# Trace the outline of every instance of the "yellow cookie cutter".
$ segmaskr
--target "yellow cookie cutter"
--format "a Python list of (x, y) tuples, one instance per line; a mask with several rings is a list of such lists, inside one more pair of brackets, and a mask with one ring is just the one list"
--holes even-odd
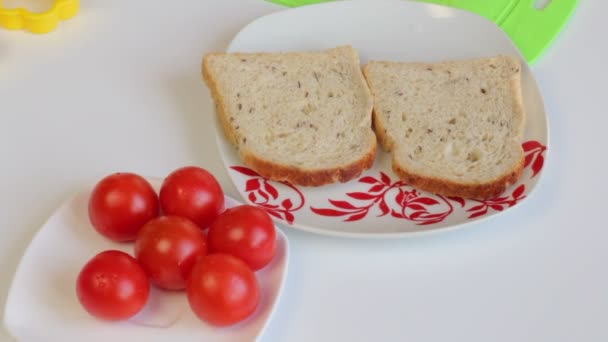
[(34, 13), (24, 8), (13, 8), (9, 9), (3, 8), (1, 0), (0, 1), (0, 26), (13, 30), (26, 30), (35, 33), (48, 33), (56, 28), (60, 21), (68, 19), (76, 15), (80, 7), (79, 0), (56, 0), (50, 10), (39, 13)]

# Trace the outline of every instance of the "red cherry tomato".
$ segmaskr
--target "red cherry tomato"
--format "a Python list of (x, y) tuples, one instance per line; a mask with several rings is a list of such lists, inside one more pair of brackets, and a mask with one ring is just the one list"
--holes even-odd
[(186, 285), (186, 280), (197, 259), (202, 256), (207, 254), (207, 243), (203, 231), (191, 221), (185, 218), (174, 216), (163, 216), (149, 222), (140, 230), (135, 243), (135, 254), (137, 259), (142, 267), (150, 277), (152, 282), (162, 288), (172, 290), (184, 289)]
[(271, 218), (263, 209), (249, 205), (241, 205), (227, 210), (223, 213), (212, 223), (208, 232), (208, 239), (209, 249), (211, 253), (225, 253), (233, 255), (241, 259), (250, 267), (254, 270), (259, 270), (268, 264), (272, 259), (276, 250), (276, 236), (275, 227)]
[(222, 189), (213, 175), (207, 171), (201, 168), (192, 166), (178, 169), (171, 173), (164, 181), (160, 191), (160, 201), (163, 212), (168, 215), (173, 215), (185, 217), (191, 220), (202, 228), (206, 228), (224, 209), (224, 194)]
[(90, 221), (97, 231), (108, 238), (118, 242), (134, 240), (138, 231), (147, 221), (158, 216), (159, 212), (158, 196), (150, 184), (141, 176), (130, 173), (116, 173), (104, 178), (96, 184), (89, 199), (88, 212)]
[(201, 319), (217, 326), (227, 326), (243, 320), (251, 315), (259, 304), (259, 285), (254, 273), (244, 262), (233, 256), (225, 254), (213, 254), (200, 258), (195, 265), (187, 282), (187, 293), (189, 304), (196, 315)]
[(125, 320), (139, 312), (146, 304), (149, 294), (150, 285), (146, 274), (133, 257), (121, 251), (109, 250), (98, 254), (85, 265), (79, 274), (77, 280), (77, 295), (80, 302), (87, 312), (98, 318), (108, 320)]

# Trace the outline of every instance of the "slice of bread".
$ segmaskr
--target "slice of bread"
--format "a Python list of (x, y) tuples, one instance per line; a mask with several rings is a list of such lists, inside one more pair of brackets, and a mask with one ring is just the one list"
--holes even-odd
[(358, 55), (352, 47), (346, 46), (318, 52), (286, 53), (214, 53), (206, 55), (203, 61), (203, 76), (211, 91), (225, 135), (236, 147), (243, 162), (266, 178), (306, 186), (315, 186), (351, 180), (373, 165), (376, 152), (376, 138), (371, 127), (372, 98), (362, 74)]
[(524, 157), (521, 142), (523, 135), (525, 116), (520, 85), (520, 64), (518, 59), (505, 56), (434, 63), (371, 62), (364, 67), (364, 72), (375, 101), (373, 119), (375, 131), (383, 148), (392, 152), (393, 170), (405, 182), (415, 187), (442, 195), (481, 199), (497, 196), (518, 179), (523, 169)]

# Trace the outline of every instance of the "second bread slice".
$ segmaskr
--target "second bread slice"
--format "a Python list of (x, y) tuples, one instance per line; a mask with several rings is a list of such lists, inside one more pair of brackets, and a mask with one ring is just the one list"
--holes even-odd
[(520, 86), (520, 65), (518, 59), (502, 56), (490, 58), (434, 63), (372, 62), (364, 67), (364, 73), (374, 97), (374, 122), (376, 133), (383, 147), (393, 153), (393, 169), (402, 180), (421, 189), (444, 195), (471, 198), (486, 198), (498, 195), (517, 180), (522, 171), (524, 159), (521, 143), (525, 119)]
[(203, 75), (211, 90), (225, 135), (237, 148), (243, 162), (266, 178), (308, 186), (317, 186), (337, 182), (345, 182), (356, 177), (373, 164), (376, 152), (376, 138), (371, 128), (372, 98), (361, 72), (358, 55), (352, 47), (346, 46), (320, 52), (290, 53), (232, 53), (210, 54), (204, 58)]

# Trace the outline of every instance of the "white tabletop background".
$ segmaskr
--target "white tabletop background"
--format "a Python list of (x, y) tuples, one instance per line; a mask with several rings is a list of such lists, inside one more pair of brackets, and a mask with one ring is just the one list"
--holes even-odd
[[(464, 230), (413, 239), (366, 241), (323, 237), (286, 229), (292, 248), (289, 276), (279, 307), (262, 341), (608, 341), (608, 200), (608, 151), (608, 114), (606, 108), (608, 70), (607, 1), (582, 0), (575, 16), (547, 54), (533, 67), (543, 95), (550, 121), (551, 141), (545, 172), (535, 195), (506, 214)], [(201, 57), (208, 51), (223, 50), (236, 32), (253, 19), (284, 8), (258, 0), (188, 1), (174, 2), (83, 0), (80, 14), (48, 36), (0, 30), (0, 308), (4, 307), (7, 291), (21, 255), (41, 224), (71, 193), (111, 172), (126, 171), (161, 177), (179, 166), (196, 164), (213, 171), (229, 195), (238, 196), (219, 160), (210, 116), (208, 92), (199, 75)], [(0, 330), (0, 340), (11, 340), (5, 330)]]

